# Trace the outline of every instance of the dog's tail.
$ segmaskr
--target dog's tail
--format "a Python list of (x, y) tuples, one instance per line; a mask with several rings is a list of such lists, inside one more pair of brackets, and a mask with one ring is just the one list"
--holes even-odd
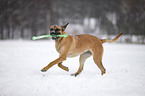
[(114, 42), (124, 33), (120, 33), (120, 34), (115, 37), (115, 38), (111, 40), (112, 39), (101, 39), (102, 44), (103, 43), (108, 42)]

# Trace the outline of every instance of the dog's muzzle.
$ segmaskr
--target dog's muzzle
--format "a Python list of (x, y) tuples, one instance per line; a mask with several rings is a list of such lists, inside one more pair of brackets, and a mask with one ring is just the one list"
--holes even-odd
[(59, 32), (51, 31), (50, 35), (52, 35), (52, 40), (56, 40), (61, 37), (57, 36), (57, 35), (61, 35), (61, 33)]

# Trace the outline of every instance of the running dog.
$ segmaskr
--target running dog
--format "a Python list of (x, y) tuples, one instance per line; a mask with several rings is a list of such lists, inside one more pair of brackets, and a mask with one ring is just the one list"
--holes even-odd
[(67, 37), (55, 37), (53, 36), (52, 39), (55, 40), (55, 46), (56, 50), (59, 54), (59, 58), (51, 62), (45, 67), (40, 71), (45, 72), (54, 65), (57, 64), (58, 64), (59, 67), (66, 71), (69, 71), (68, 67), (62, 65), (62, 62), (68, 57), (74, 57), (80, 55), (79, 61), (80, 65), (78, 71), (75, 73), (70, 75), (76, 76), (81, 72), (82, 72), (84, 64), (87, 58), (89, 58), (92, 54), (94, 62), (98, 67), (101, 71), (102, 76), (106, 71), (102, 63), (103, 49), (103, 48), (102, 44), (106, 42), (114, 42), (124, 33), (121, 33), (113, 39), (112, 40), (108, 39), (99, 39), (96, 37), (92, 35), (86, 34), (77, 35), (73, 36), (66, 33), (65, 30), (67, 26), (70, 23), (66, 23), (68, 24), (62, 26), (54, 25), (50, 27), (50, 35), (59, 35), (67, 34)]

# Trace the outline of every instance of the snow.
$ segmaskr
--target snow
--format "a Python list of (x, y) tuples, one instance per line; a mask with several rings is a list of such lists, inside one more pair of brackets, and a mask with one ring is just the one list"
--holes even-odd
[(0, 41), (0, 96), (144, 96), (145, 94), (145, 58), (144, 60), (145, 54), (145, 45), (122, 44), (112, 43), (107, 43), (103, 45), (104, 47), (103, 65), (104, 65), (107, 71), (105, 75), (102, 76), (99, 69), (94, 63), (92, 57), (88, 58), (86, 62), (82, 73), (76, 77), (74, 77), (69, 75), (77, 71), (79, 64), (79, 57), (72, 58), (68, 58), (63, 64), (69, 68), (69, 72), (64, 71), (55, 65), (45, 73), (42, 73), (40, 70), (44, 67), (50, 62), (54, 60), (58, 57), (58, 53), (55, 50), (54, 45), (54, 41), (43, 41), (36, 41)]

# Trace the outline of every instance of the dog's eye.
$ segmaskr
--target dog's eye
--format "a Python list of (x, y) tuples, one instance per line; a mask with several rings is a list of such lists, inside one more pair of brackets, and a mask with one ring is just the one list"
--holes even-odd
[(55, 31), (60, 31), (60, 29), (56, 28)]
[(51, 28), (50, 31), (53, 31), (53, 28)]

